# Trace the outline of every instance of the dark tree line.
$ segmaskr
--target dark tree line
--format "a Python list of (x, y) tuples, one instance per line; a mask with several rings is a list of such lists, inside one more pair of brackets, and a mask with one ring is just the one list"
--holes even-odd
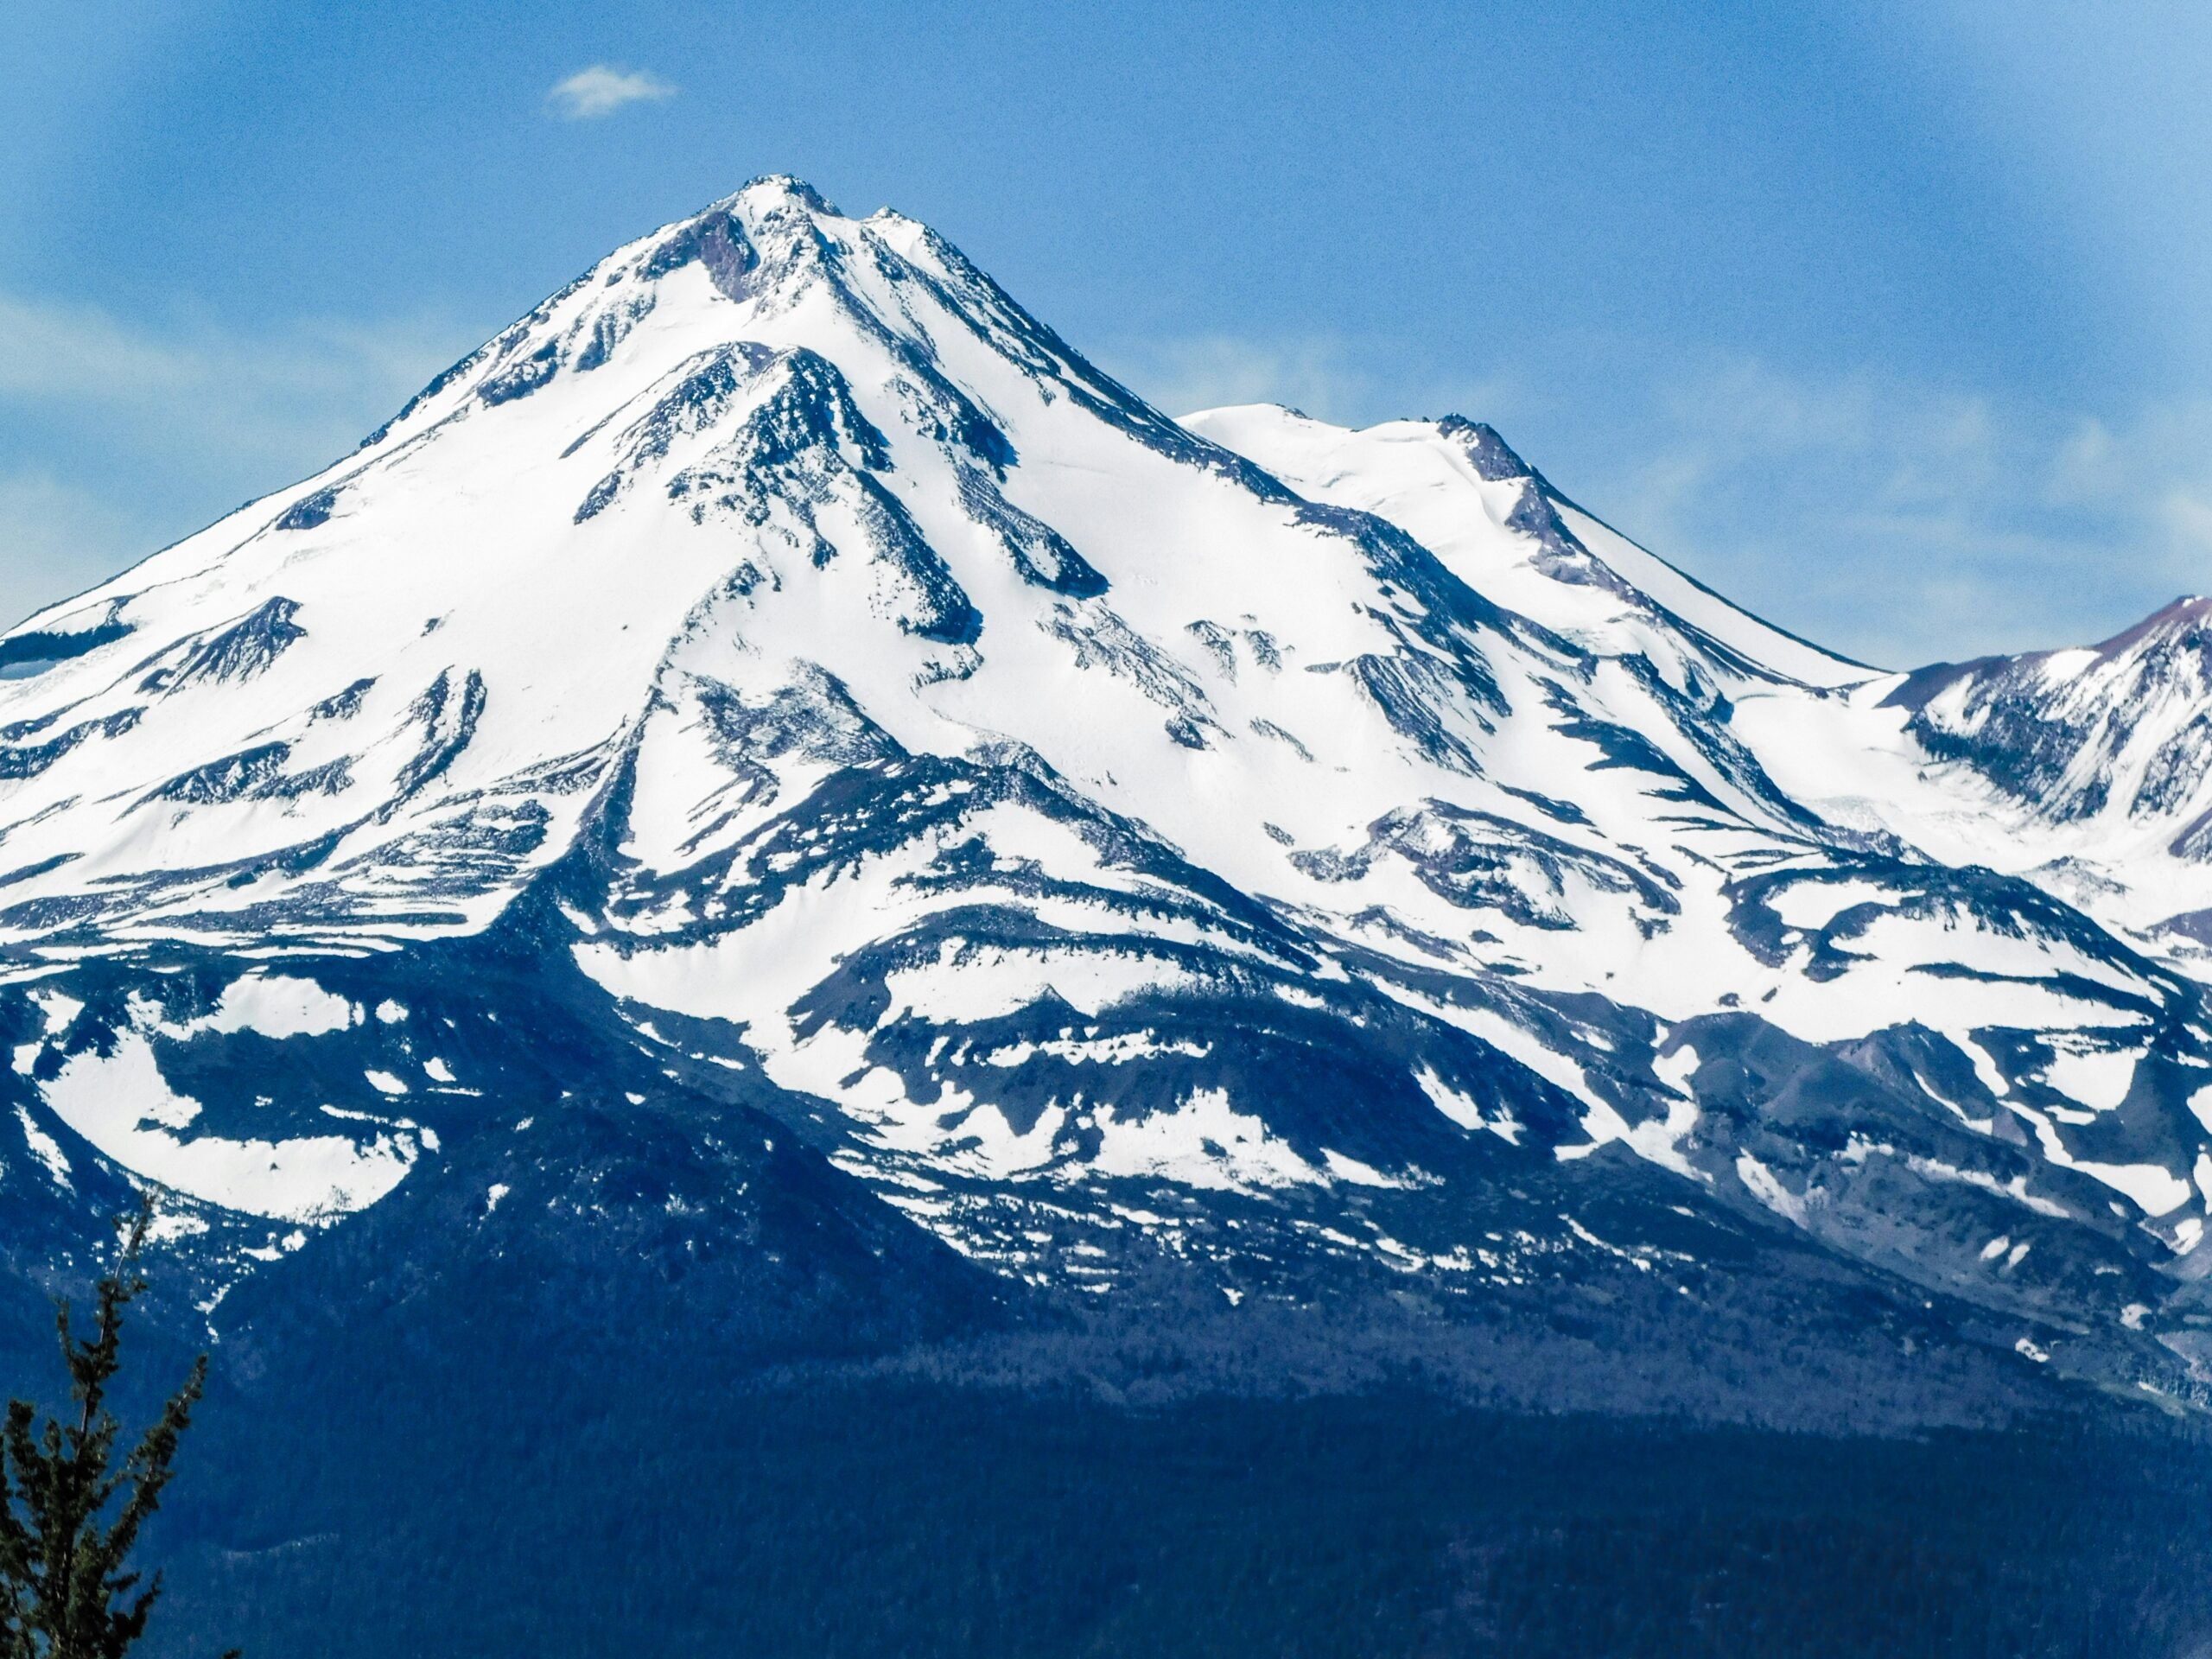
[(160, 1573), (148, 1579), (130, 1562), (133, 1552), (170, 1478), (176, 1452), (204, 1387), (208, 1359), (202, 1354), (150, 1427), (126, 1451), (109, 1398), (119, 1368), (125, 1310), (149, 1286), (137, 1268), (152, 1214), (149, 1204), (126, 1224), (116, 1266), (96, 1283), (91, 1334), (80, 1335), (67, 1299), (57, 1300), (56, 1327), (69, 1379), (71, 1405), (41, 1426), (32, 1402), (11, 1399), (0, 1432), (0, 1659), (118, 1659), (139, 1642), (162, 1590)]

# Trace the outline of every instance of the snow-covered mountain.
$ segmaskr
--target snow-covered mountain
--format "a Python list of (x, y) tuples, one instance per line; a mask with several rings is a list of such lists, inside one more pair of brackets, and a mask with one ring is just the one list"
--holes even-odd
[[(645, 1229), (671, 1260), (758, 1259), (798, 1283), (1014, 1321), (1358, 1309), (1376, 1360), (1471, 1366), (1501, 1330), (1574, 1334), (1587, 1399), (1755, 1401), (1769, 1374), (1662, 1358), (1694, 1339), (1859, 1386), (1912, 1370), (1990, 1395), (2061, 1374), (2186, 1396), (2196, 1386), (2212, 1164), (2212, 765), (2204, 601), (2190, 601), (2099, 648), (1895, 675), (1838, 658), (1747, 614), (1575, 506), (1485, 427), (1454, 417), (1345, 431), (1272, 406), (1168, 419), (1103, 375), (931, 231), (892, 213), (847, 219), (795, 181), (771, 178), (620, 250), (434, 382), (353, 455), (16, 628), (0, 652), (0, 1005), (14, 1051), (0, 1204), (21, 1271), (64, 1257), (130, 1182), (168, 1188), (164, 1230), (219, 1339), (442, 1251), (573, 1255), (579, 1229)], [(1821, 1330), (1813, 1358), (1772, 1357), (1782, 1327)]]

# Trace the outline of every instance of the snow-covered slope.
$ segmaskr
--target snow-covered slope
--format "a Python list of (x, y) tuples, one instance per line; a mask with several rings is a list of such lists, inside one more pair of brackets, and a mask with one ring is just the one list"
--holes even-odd
[(0, 1158), (54, 1199), (131, 1176), (163, 1183), (209, 1295), (423, 1183), (477, 1184), (457, 1228), (505, 1227), (548, 1124), (580, 1107), (785, 1125), (829, 1173), (855, 1236), (887, 1205), (1006, 1285), (1107, 1299), (1179, 1274), (1224, 1300), (1418, 1296), (1458, 1316), (1587, 1280), (1656, 1307), (1719, 1307), (1746, 1278), (1835, 1274), (1917, 1319), (1941, 1296), (1986, 1339), (2104, 1376), (2178, 1386), (2212, 1172), (2212, 1027), (2152, 899), (2202, 868), (2203, 654), (2187, 610), (2092, 652), (1896, 677), (1827, 654), (1738, 610), (1560, 497), (1487, 428), (1453, 419), (1345, 432), (1274, 408), (1166, 419), (1097, 372), (926, 228), (892, 213), (847, 219), (791, 180), (770, 179), (621, 250), (437, 380), (357, 453), (0, 639), (0, 944), (20, 1138)]

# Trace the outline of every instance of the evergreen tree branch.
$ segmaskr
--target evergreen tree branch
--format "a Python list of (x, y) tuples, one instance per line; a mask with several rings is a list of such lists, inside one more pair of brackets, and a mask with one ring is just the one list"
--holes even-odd
[(150, 1194), (124, 1228), (117, 1265), (96, 1283), (91, 1335), (79, 1336), (67, 1300), (56, 1302), (56, 1332), (69, 1378), (72, 1407), (67, 1421), (51, 1416), (35, 1431), (37, 1413), (29, 1402), (10, 1401), (0, 1432), (0, 1659), (119, 1659), (141, 1639), (164, 1586), (159, 1572), (148, 1580), (128, 1562), (171, 1479), (179, 1446), (205, 1389), (208, 1361), (203, 1353), (149, 1428), (118, 1462), (116, 1454), (122, 1427), (109, 1406), (111, 1385), (119, 1370), (125, 1311), (149, 1287), (137, 1268), (154, 1213)]

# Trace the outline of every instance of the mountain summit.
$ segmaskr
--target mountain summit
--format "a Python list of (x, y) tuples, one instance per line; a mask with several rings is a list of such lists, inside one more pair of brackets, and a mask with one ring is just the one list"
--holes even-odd
[(20, 1274), (63, 1262), (130, 1185), (161, 1185), (165, 1243), (226, 1351), (279, 1352), (354, 1305), (393, 1308), (465, 1261), (525, 1262), (550, 1286), (537, 1341), (641, 1262), (760, 1352), (954, 1353), (1008, 1375), (1090, 1374), (1179, 1342), (1186, 1378), (1324, 1384), (1409, 1367), (1491, 1398), (1803, 1420), (1970, 1421), (2086, 1382), (2184, 1397), (2198, 1388), (2211, 1166), (2211, 721), (2201, 601), (2091, 650), (1888, 674), (1828, 653), (1736, 607), (1575, 505), (1484, 426), (1454, 416), (1346, 431), (1273, 406), (1167, 418), (1093, 367), (927, 227), (888, 212), (851, 219), (793, 179), (770, 178), (620, 250), (433, 382), (352, 456), (18, 626), (0, 645), (0, 1002), (13, 1051), (0, 1193)]

